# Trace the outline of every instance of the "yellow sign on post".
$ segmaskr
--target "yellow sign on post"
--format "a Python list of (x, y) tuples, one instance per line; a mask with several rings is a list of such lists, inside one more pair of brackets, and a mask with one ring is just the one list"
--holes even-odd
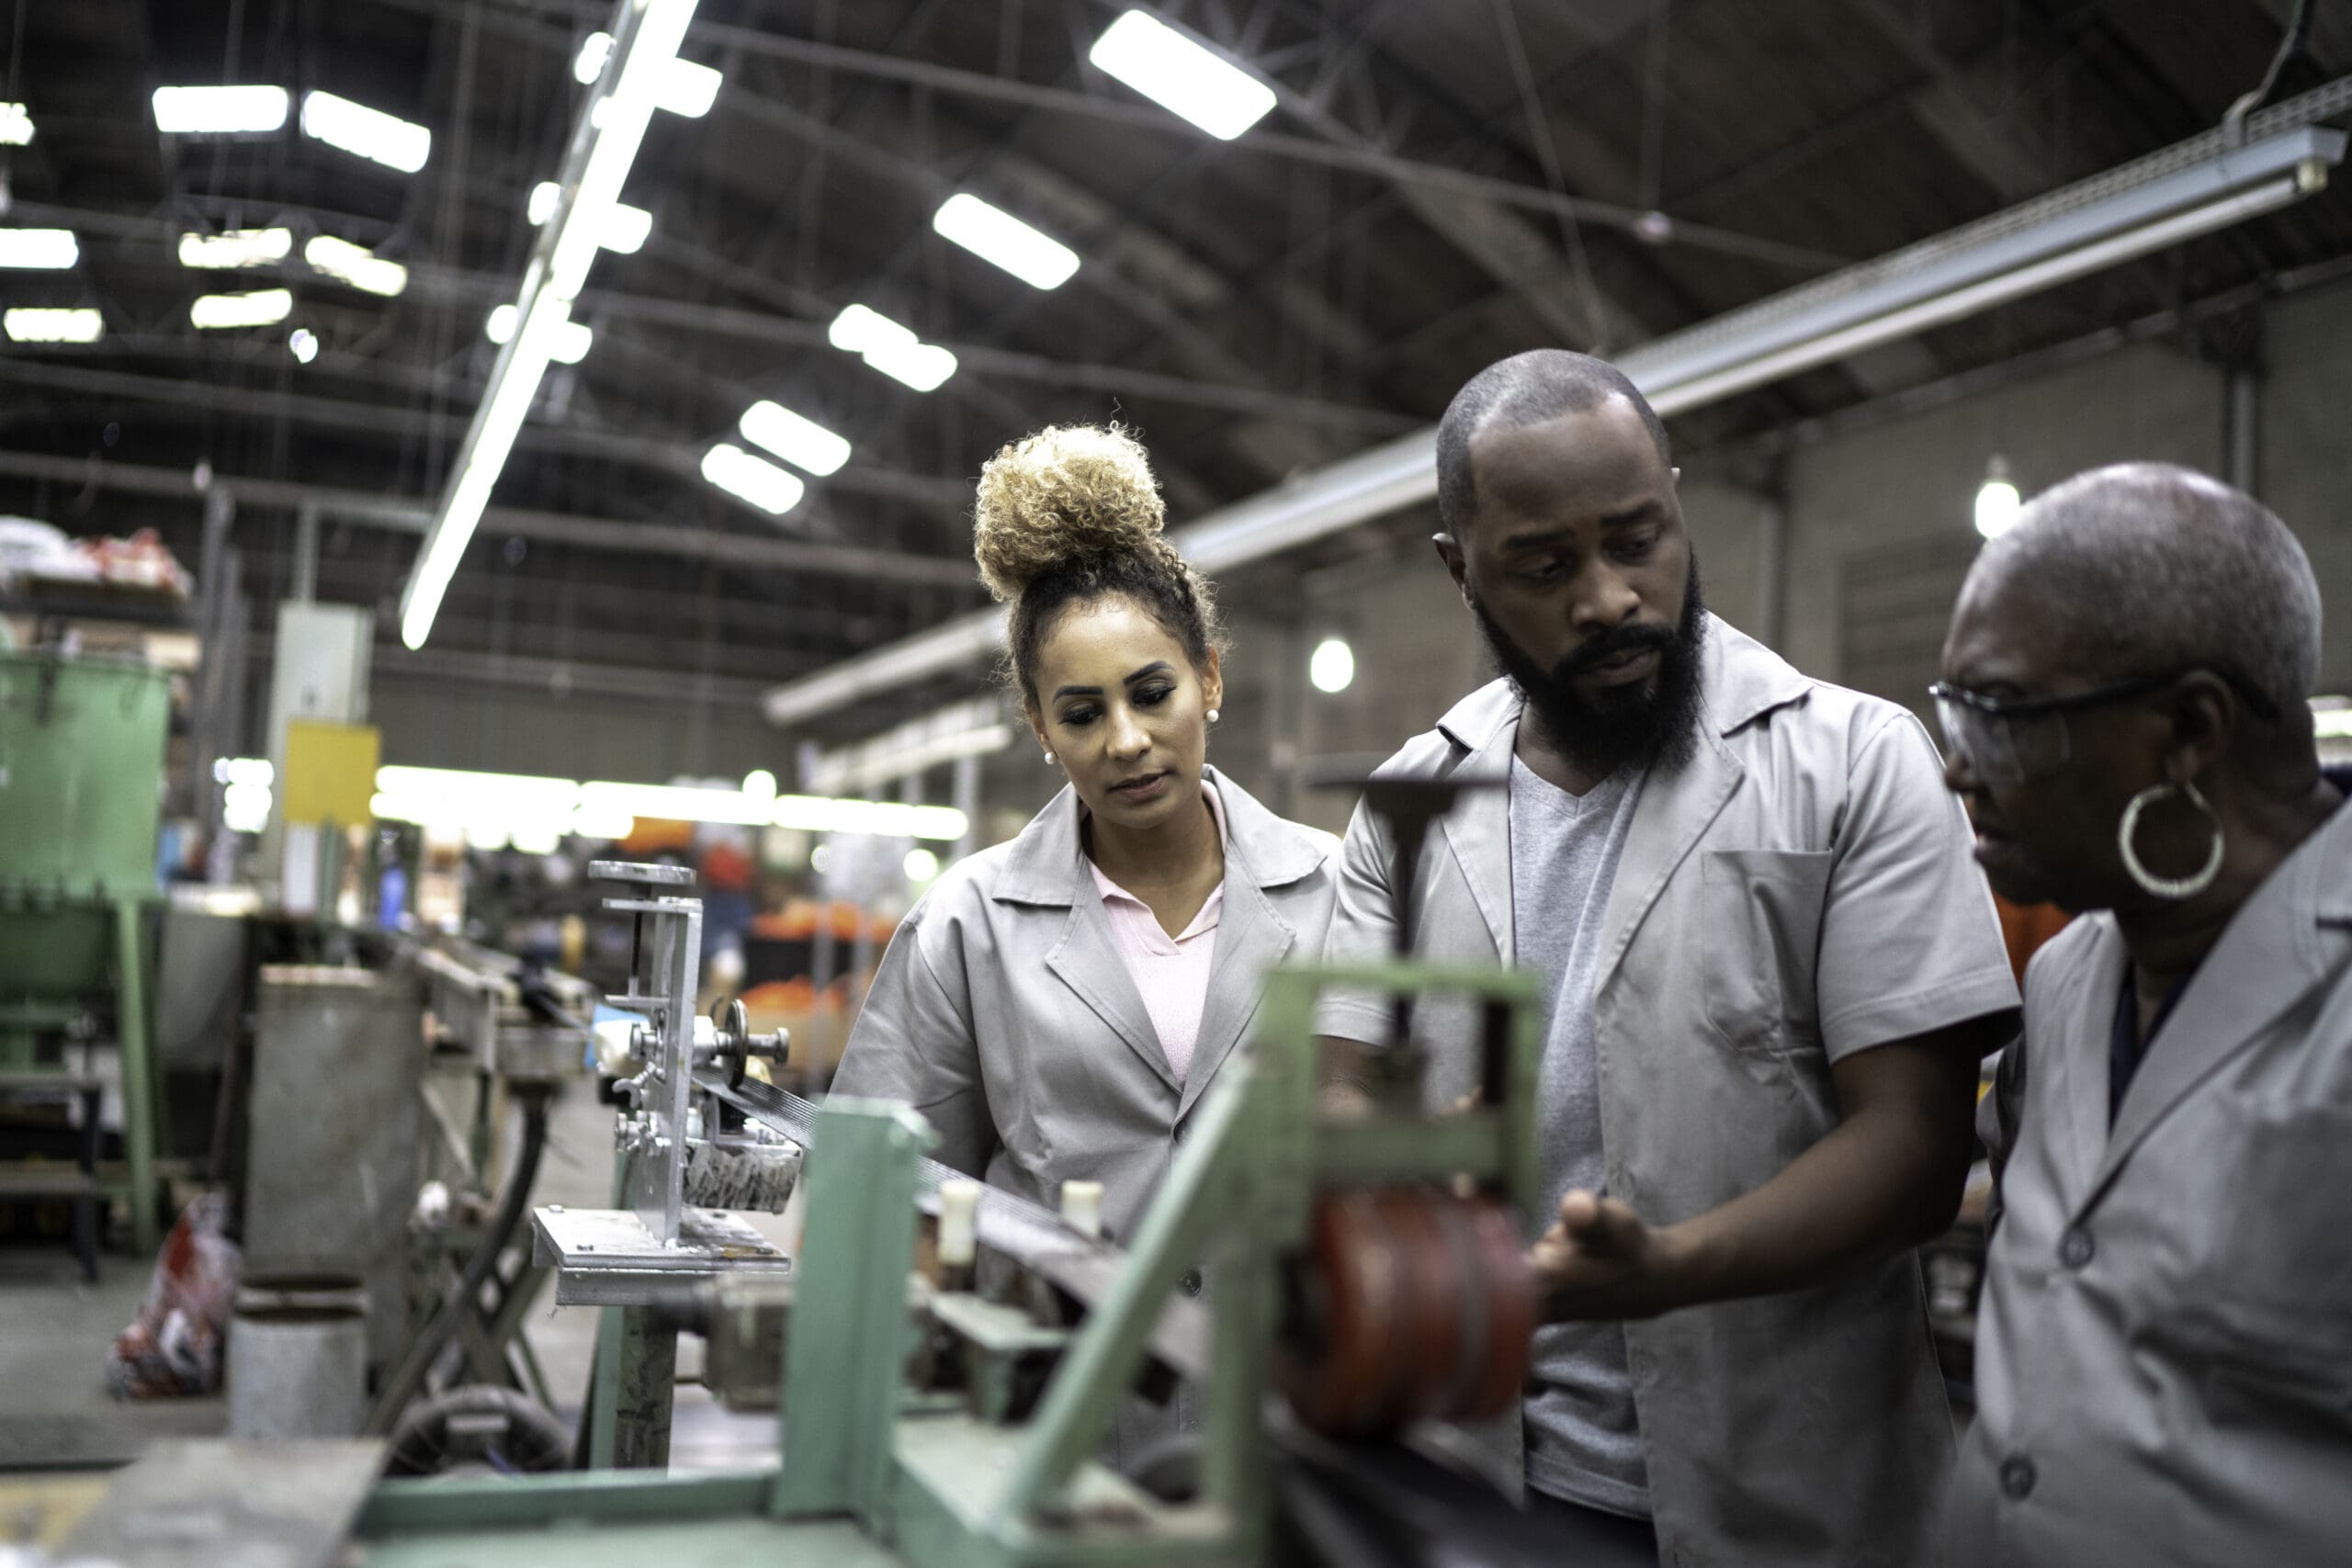
[(370, 822), (379, 754), (379, 733), (376, 728), (293, 718), (288, 723), (285, 775), (280, 792), (283, 818), (286, 823), (313, 825), (330, 821), (345, 827)]

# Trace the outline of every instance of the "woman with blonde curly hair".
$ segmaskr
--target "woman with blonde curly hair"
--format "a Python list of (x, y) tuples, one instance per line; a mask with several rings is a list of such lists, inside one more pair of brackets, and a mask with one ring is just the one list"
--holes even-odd
[(989, 591), (1011, 606), (1006, 671), (1046, 763), (1069, 782), (1014, 840), (968, 857), (945, 872), (899, 928), (850, 1038), (833, 1092), (910, 1101), (938, 1132), (937, 1158), (998, 1186), (1052, 1205), (1068, 1179), (1102, 1182), (1105, 1227), (1126, 1235), (1167, 1169), (1190, 1118), (1250, 1025), (1264, 970), (1283, 959), (1319, 956), (1335, 895), (1329, 838), (1278, 818), (1204, 761), (1223, 696), (1223, 637), (1211, 591), (1162, 536), (1164, 506), (1144, 450), (1119, 428), (1061, 427), (1005, 446), (983, 469), (977, 500), (976, 556)]

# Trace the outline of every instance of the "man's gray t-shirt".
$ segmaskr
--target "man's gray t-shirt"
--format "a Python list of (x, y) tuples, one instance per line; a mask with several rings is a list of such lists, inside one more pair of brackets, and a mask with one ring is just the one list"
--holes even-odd
[[(1562, 1197), (1571, 1189), (1601, 1190), (1605, 1174), (1592, 1004), (1605, 911), (1645, 773), (1623, 768), (1579, 797), (1548, 784), (1514, 757), (1509, 784), (1512, 901), (1517, 964), (1541, 980), (1547, 1013), (1536, 1104), (1544, 1204), (1535, 1218), (1535, 1234), (1549, 1228)], [(1645, 1517), (1650, 1514), (1645, 1452), (1636, 1419), (1622, 1326), (1614, 1322), (1556, 1324), (1538, 1330), (1524, 1414), (1527, 1482), (1541, 1492), (1586, 1506)]]

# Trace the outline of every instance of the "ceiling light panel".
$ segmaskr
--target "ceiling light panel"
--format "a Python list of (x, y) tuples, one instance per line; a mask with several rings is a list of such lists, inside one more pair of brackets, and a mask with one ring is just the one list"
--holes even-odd
[[(656, 107), (685, 118), (697, 118), (708, 114), (724, 76), (718, 69), (674, 58), (665, 63), (656, 86)], [(593, 85), (602, 75), (613, 44), (612, 35), (600, 31), (587, 36), (575, 58), (573, 67), (574, 78), (582, 85)]]
[(0, 268), (36, 270), (61, 270), (73, 267), (79, 259), (78, 243), (74, 233), (66, 229), (0, 229)]
[(279, 288), (232, 294), (203, 296), (191, 302), (190, 322), (198, 329), (230, 329), (273, 325), (286, 319), (292, 308), (292, 296), (288, 289)]
[(158, 130), (170, 134), (195, 135), (266, 134), (282, 129), (288, 116), (288, 95), (283, 87), (261, 85), (161, 86), (153, 93), (152, 105)]
[(1268, 85), (1219, 54), (1142, 11), (1129, 11), (1114, 22), (1089, 51), (1091, 64), (1222, 141), (1237, 138), (1273, 108), (1277, 98)]
[(798, 503), (805, 492), (805, 482), (789, 471), (726, 442), (711, 446), (699, 466), (705, 479), (772, 515), (781, 514)]
[(0, 145), (22, 146), (30, 144), (35, 136), (35, 129), (27, 104), (0, 101)]
[(300, 127), (308, 137), (403, 173), (414, 174), (423, 168), (429, 156), (432, 138), (429, 129), (326, 92), (314, 90), (303, 95)]
[[(597, 225), (598, 246), (620, 254), (635, 254), (650, 235), (651, 216), (649, 210), (616, 201), (611, 204)], [(554, 214), (560, 198), (561, 187), (555, 182), (542, 182), (533, 188), (526, 212), (532, 226), (543, 226)]]
[(389, 297), (399, 296), (406, 288), (409, 273), (404, 265), (377, 257), (366, 248), (331, 236), (320, 235), (309, 241), (304, 249), (304, 259), (313, 269), (365, 291)]
[(292, 252), (292, 233), (288, 228), (226, 231), (218, 234), (182, 233), (177, 256), (184, 267), (212, 269), (239, 268), (269, 265), (285, 261)]
[(944, 203), (934, 215), (933, 226), (937, 233), (1038, 289), (1049, 290), (1059, 287), (1079, 270), (1080, 258), (1075, 252), (1018, 218), (970, 194), (957, 194)]
[(85, 344), (98, 341), (104, 334), (103, 318), (97, 309), (14, 308), (0, 313), (0, 327), (11, 341), (22, 344)]
[(860, 303), (845, 307), (829, 328), (829, 340), (839, 349), (860, 354), (872, 367), (920, 391), (932, 391), (954, 375), (958, 363), (949, 350), (922, 343), (912, 330)]
[(813, 476), (823, 477), (835, 473), (846, 463), (853, 450), (850, 443), (839, 434), (775, 402), (764, 400), (752, 405), (742, 416), (739, 425), (743, 436)]

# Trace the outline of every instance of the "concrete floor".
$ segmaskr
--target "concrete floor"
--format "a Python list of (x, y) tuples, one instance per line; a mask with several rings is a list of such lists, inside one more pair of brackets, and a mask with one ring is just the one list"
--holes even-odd
[[(130, 1403), (113, 1399), (104, 1382), (104, 1360), (113, 1337), (134, 1318), (148, 1286), (152, 1262), (119, 1252), (103, 1256), (98, 1282), (85, 1286), (67, 1248), (0, 1247), (0, 1470), (100, 1467), (128, 1462), (158, 1438), (220, 1435), (226, 1427), (225, 1404), (219, 1398)], [(585, 1084), (570, 1086), (554, 1108), (534, 1203), (602, 1208), (610, 1201), (613, 1113)], [(674, 1420), (672, 1472), (752, 1469), (773, 1461), (776, 1449), (774, 1416), (737, 1416), (718, 1406), (699, 1386), (681, 1384)], [(529, 1314), (526, 1331), (561, 1416), (575, 1422), (594, 1361), (598, 1310), (554, 1305), (552, 1280), (542, 1303)], [(699, 1341), (682, 1340), (682, 1374), (693, 1378), (701, 1360)]]

